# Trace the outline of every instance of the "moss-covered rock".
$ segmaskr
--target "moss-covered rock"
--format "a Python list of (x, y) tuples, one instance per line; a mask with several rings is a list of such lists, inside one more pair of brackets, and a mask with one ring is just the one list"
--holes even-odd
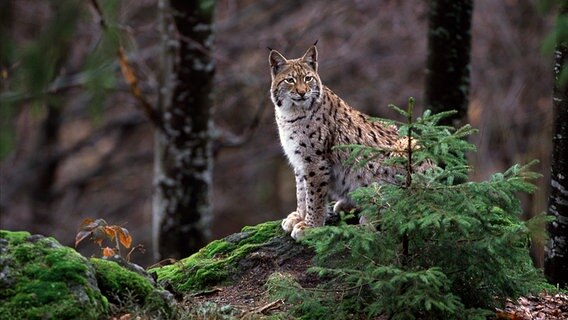
[(90, 259), (96, 271), (96, 276), (99, 288), (104, 295), (108, 298), (110, 302), (126, 312), (132, 312), (131, 308), (143, 315), (161, 319), (169, 319), (175, 317), (176, 313), (176, 303), (172, 294), (165, 290), (159, 288), (154, 280), (141, 268), (136, 265), (127, 262), (119, 256), (114, 256), (111, 260), (94, 258)]
[(63, 246), (54, 239), (38, 235), (31, 235), (25, 232), (0, 231), (0, 302), (0, 316), (4, 319), (99, 319), (108, 312), (108, 301), (101, 293), (98, 287), (94, 269), (88, 260), (72, 249)]
[[(144, 318), (159, 319), (195, 318), (201, 311), (210, 309), (192, 305), (178, 305), (170, 291), (179, 294), (179, 298), (208, 290), (217, 285), (228, 284), (243, 278), (248, 280), (251, 274), (266, 277), (265, 270), (282, 265), (288, 260), (302, 254), (306, 247), (298, 244), (281, 230), (279, 220), (243, 228), (242, 232), (212, 242), (197, 253), (172, 265), (152, 269), (147, 272), (140, 267), (126, 261), (118, 256), (101, 259), (94, 258), (86, 259), (71, 248), (63, 247), (54, 239), (22, 232), (0, 231), (0, 319), (15, 319), (101, 319), (128, 314)], [(222, 309), (230, 307), (223, 304)]]
[(167, 287), (172, 289), (177, 292), (184, 293), (197, 291), (206, 289), (212, 286), (224, 283), (232, 279), (232, 275), (238, 275), (239, 263), (243, 258), (256, 249), (261, 247), (266, 246), (267, 242), (279, 236), (283, 236), (280, 226), (280, 221), (272, 221), (249, 227), (243, 228), (242, 232), (234, 234), (223, 239), (214, 241), (209, 244), (198, 252), (187, 258), (181, 260), (174, 264), (150, 270), (157, 273), (159, 282), (164, 283)]

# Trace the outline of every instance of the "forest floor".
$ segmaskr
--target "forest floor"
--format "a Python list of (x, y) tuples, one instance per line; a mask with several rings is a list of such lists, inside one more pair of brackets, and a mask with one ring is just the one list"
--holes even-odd
[(237, 318), (242, 319), (257, 319), (278, 312), (284, 312), (289, 308), (283, 300), (271, 300), (265, 285), (269, 276), (275, 272), (280, 272), (288, 274), (295, 278), (302, 287), (306, 288), (315, 287), (318, 283), (318, 279), (316, 275), (307, 272), (307, 269), (311, 266), (312, 254), (307, 253), (300, 255), (296, 255), (280, 263), (276, 262), (279, 260), (273, 251), (262, 249), (253, 253), (255, 264), (246, 270), (236, 282), (228, 286), (218, 287), (205, 291), (184, 297), (184, 307), (189, 309), (208, 302), (212, 302), (219, 306), (228, 305), (232, 306), (236, 313)]
[(497, 319), (518, 320), (559, 320), (568, 319), (568, 295), (559, 293), (557, 294), (549, 294), (543, 293), (536, 297), (520, 297), (516, 303), (512, 301), (508, 301), (504, 310), (497, 310)]
[[(259, 319), (275, 313), (286, 312), (290, 307), (285, 301), (271, 299), (265, 284), (269, 276), (275, 272), (280, 272), (288, 274), (294, 277), (302, 287), (307, 288), (315, 287), (320, 282), (315, 274), (305, 272), (311, 265), (313, 255), (308, 253), (294, 256), (278, 264), (278, 259), (273, 251), (258, 250), (254, 254), (255, 264), (244, 272), (238, 281), (230, 285), (215, 287), (209, 290), (190, 295), (184, 297), (183, 306), (190, 310), (205, 303), (212, 302), (219, 306), (228, 305), (232, 306), (234, 316), (239, 319)], [(508, 301), (504, 309), (497, 309), (494, 319), (501, 320), (563, 320), (568, 319), (568, 294), (551, 294), (544, 293), (535, 297), (521, 297), (516, 302)], [(380, 320), (387, 319), (386, 315), (374, 319)]]

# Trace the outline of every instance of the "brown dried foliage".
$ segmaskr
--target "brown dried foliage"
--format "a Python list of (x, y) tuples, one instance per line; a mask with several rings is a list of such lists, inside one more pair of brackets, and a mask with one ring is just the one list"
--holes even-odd
[[(126, 228), (116, 225), (110, 225), (103, 219), (98, 219), (94, 220), (90, 218), (85, 218), (81, 224), (78, 232), (75, 238), (75, 247), (77, 247), (80, 242), (87, 238), (89, 238), (100, 247), (103, 257), (110, 257), (117, 254), (122, 255), (121, 245), (126, 249), (130, 249), (124, 257), (126, 260), (130, 261), (131, 253), (135, 250), (141, 250), (142, 246), (138, 245), (132, 248), (132, 237)], [(103, 247), (104, 240), (107, 240), (114, 244), (113, 248), (107, 246)]]
[(516, 303), (512, 301), (508, 301), (504, 310), (497, 310), (496, 316), (498, 320), (559, 320), (568, 319), (568, 295), (560, 293), (553, 295), (542, 293), (541, 295), (529, 297), (520, 297)]

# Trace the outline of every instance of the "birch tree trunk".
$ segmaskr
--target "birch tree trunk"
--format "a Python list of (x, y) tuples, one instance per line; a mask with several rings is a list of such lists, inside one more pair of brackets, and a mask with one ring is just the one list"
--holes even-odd
[[(553, 148), (551, 166), (551, 190), (549, 200), (548, 214), (556, 218), (556, 220), (548, 224), (549, 240), (545, 257), (545, 273), (549, 281), (553, 284), (557, 284), (566, 289), (568, 282), (568, 83), (564, 74), (560, 78), (561, 72), (567, 72), (568, 44), (568, 39), (559, 39), (555, 51), (555, 61), (554, 72), (555, 82), (553, 94), (553, 111), (554, 115)], [(559, 18), (568, 19), (568, 6), (565, 1)]]
[(206, 243), (210, 235), (209, 224), (211, 215), (212, 151), (212, 84), (214, 72), (214, 62), (211, 55), (213, 43), (213, 24), (214, 0), (191, 1), (181, 0), (159, 0), (159, 7), (162, 41), (162, 73), (158, 105), (163, 117), (163, 130), (157, 131), (156, 136), (154, 177), (155, 189), (153, 203), (153, 246), (155, 258), (183, 258), (198, 250)]
[(458, 113), (451, 117), (443, 119), (442, 123), (447, 125), (460, 126), (467, 115), (467, 111), (470, 81), (471, 24), (473, 8), (473, 0), (430, 0), (429, 5), (428, 50), (427, 57), (425, 105), (435, 113), (457, 109)]

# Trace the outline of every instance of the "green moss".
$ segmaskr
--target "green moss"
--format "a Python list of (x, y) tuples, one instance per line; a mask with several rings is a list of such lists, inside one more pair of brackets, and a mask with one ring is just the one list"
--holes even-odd
[(6, 313), (12, 315), (7, 318), (20, 319), (76, 319), (84, 316), (87, 319), (95, 319), (99, 316), (96, 314), (84, 315), (85, 310), (78, 308), (73, 296), (64, 282), (49, 282), (38, 280), (29, 280), (18, 285), (15, 294), (11, 298), (6, 306), (0, 307), (3, 312), (5, 307)]
[(202, 255), (207, 258), (213, 258), (216, 256), (224, 255), (230, 252), (235, 249), (235, 244), (227, 242), (228, 241), (222, 240), (214, 240), (205, 247), (202, 252)]
[(95, 258), (89, 259), (96, 271), (96, 276), (98, 285), (102, 293), (112, 302), (123, 307), (129, 307), (128, 305), (137, 304), (146, 314), (151, 314), (159, 318), (170, 318), (174, 312), (166, 302), (159, 294), (159, 290), (155, 289), (152, 283), (142, 275), (124, 268), (115, 262), (107, 260)]
[(127, 294), (136, 299), (137, 302), (143, 302), (148, 295), (152, 292), (154, 288), (150, 282), (142, 276), (134, 272), (121, 267), (116, 262), (95, 258), (91, 258), (90, 261), (95, 268), (97, 281), (100, 289), (104, 295), (111, 299), (121, 300), (125, 298)]
[(0, 297), (3, 301), (0, 305), (0, 315), (9, 319), (97, 319), (108, 311), (108, 303), (106, 299), (98, 290), (94, 284), (94, 272), (86, 260), (72, 249), (61, 246), (55, 239), (38, 236), (32, 236), (26, 232), (20, 232), (0, 231), (0, 238), (2, 242), (3, 248), (0, 252), (0, 269), (2, 273), (0, 284)]
[(6, 240), (12, 244), (13, 245), (19, 244), (20, 243), (25, 242), (25, 239), (29, 237), (31, 233), (24, 231), (12, 231), (0, 230), (0, 238), (2, 238)]
[(240, 243), (247, 244), (251, 244), (253, 243), (258, 244), (262, 244), (282, 232), (281, 227), (281, 220), (277, 220), (264, 223), (253, 226), (245, 226), (242, 230), (242, 232), (249, 233), (249, 236), (245, 239), (246, 241)]
[(157, 273), (159, 281), (169, 282), (178, 292), (187, 292), (201, 290), (230, 280), (230, 275), (235, 273), (237, 270), (238, 261), (252, 251), (266, 243), (268, 240), (281, 233), (280, 228), (280, 221), (274, 221), (243, 228), (242, 232), (226, 238), (212, 242), (198, 252), (189, 257), (179, 261), (175, 264), (150, 270)]

